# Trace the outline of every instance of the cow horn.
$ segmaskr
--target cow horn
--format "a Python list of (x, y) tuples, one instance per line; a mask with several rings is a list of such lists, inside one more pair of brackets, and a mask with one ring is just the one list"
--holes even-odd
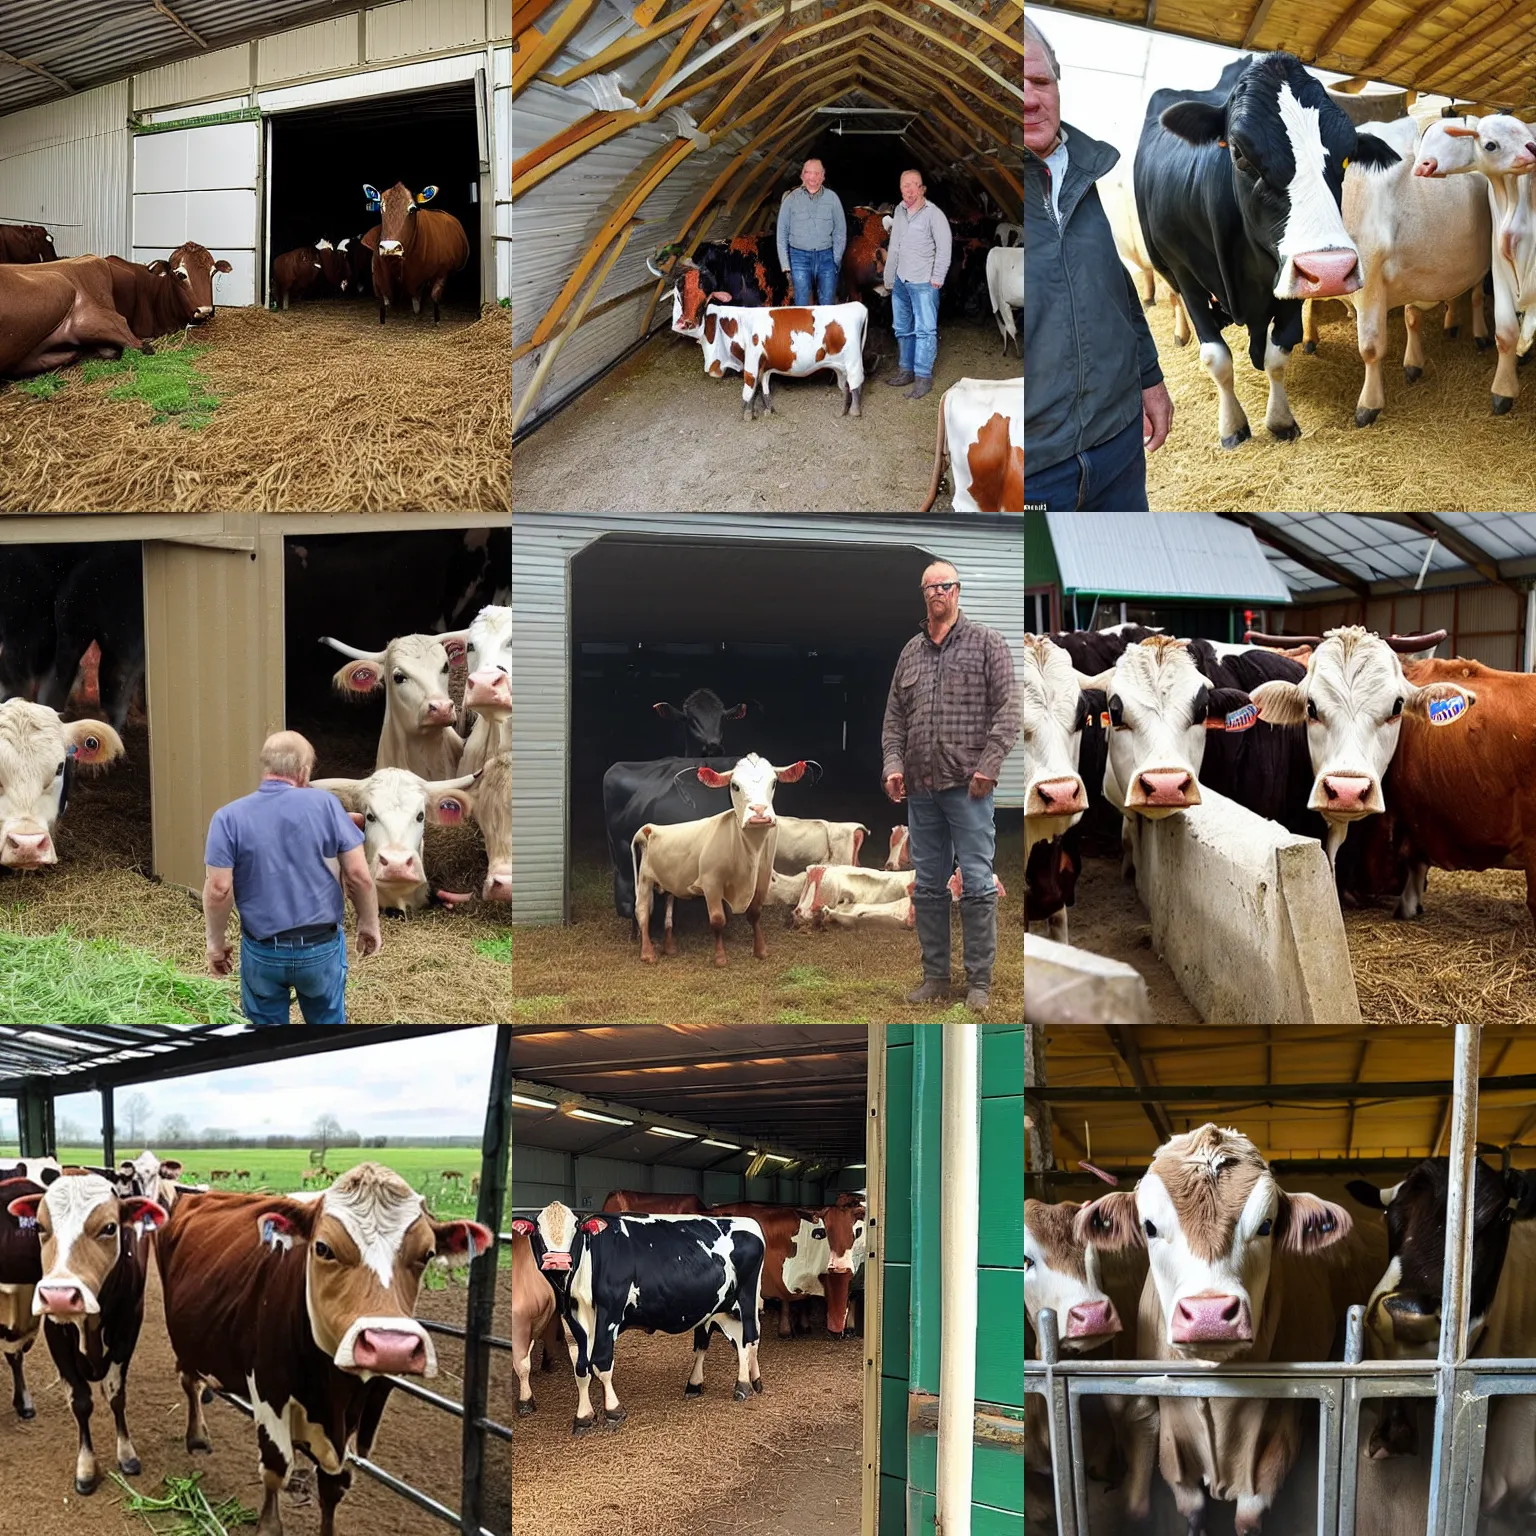
[(1405, 654), (1432, 649), (1447, 637), (1448, 632), (1444, 628), (1420, 635), (1401, 636), (1395, 635), (1384, 637), (1390, 648), (1395, 652)]
[(1323, 637), (1310, 635), (1269, 634), (1253, 630), (1247, 630), (1244, 637), (1247, 642), (1261, 646), (1287, 648), (1303, 645), (1320, 646), (1323, 642)]
[(645, 263), (649, 272), (654, 276), (658, 278), (665, 278), (668, 274), (659, 269), (652, 258), (647, 257)]
[(328, 646), (339, 653), (351, 659), (366, 660), (382, 663), (385, 655), (384, 651), (368, 651), (352, 647), (332, 637), (320, 636), (318, 642)]

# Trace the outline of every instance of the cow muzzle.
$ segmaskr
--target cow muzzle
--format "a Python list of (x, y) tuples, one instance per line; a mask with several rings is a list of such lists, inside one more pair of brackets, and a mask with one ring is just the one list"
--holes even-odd
[(99, 1303), (93, 1293), (73, 1279), (66, 1278), (49, 1283), (40, 1283), (37, 1288), (33, 1309), (35, 1315), (65, 1319), (77, 1318), (100, 1312)]
[(451, 726), (455, 720), (455, 710), (451, 700), (445, 698), (428, 700), (423, 707), (422, 723), (426, 726), (436, 727), (441, 726)]
[(413, 1319), (403, 1316), (378, 1316), (357, 1319), (348, 1330), (332, 1359), (338, 1369), (355, 1373), (388, 1374), (433, 1377), (438, 1373), (434, 1346), (426, 1333)]
[(1201, 803), (1199, 787), (1192, 772), (1187, 769), (1175, 768), (1171, 769), (1149, 769), (1138, 772), (1134, 777), (1127, 799), (1127, 807), (1132, 810), (1169, 812), (1179, 809), (1185, 809)]
[(1121, 1333), (1122, 1325), (1113, 1303), (1107, 1298), (1092, 1302), (1076, 1304), (1069, 1309), (1067, 1314), (1066, 1335), (1068, 1339), (1097, 1339)]
[(194, 310), (193, 323), (198, 324), (204, 323), (212, 317), (215, 312), (214, 305), (205, 305)]
[(1358, 290), (1362, 285), (1357, 251), (1351, 249), (1333, 249), (1306, 253), (1286, 258), (1279, 275), (1274, 292), (1276, 297), (1290, 299), (1311, 299), (1341, 297)]
[(484, 900), (510, 902), (512, 895), (512, 879), (510, 871), (491, 871), (484, 883), (482, 895)]
[(375, 874), (375, 881), (382, 884), (420, 884), (425, 878), (419, 857), (414, 850), (385, 848), (379, 852)]
[(1228, 1344), (1253, 1342), (1251, 1311), (1247, 1299), (1232, 1295), (1207, 1293), (1183, 1298), (1175, 1306), (1170, 1333), (1173, 1344)]
[(498, 670), (488, 670), (471, 674), (466, 681), (465, 707), (485, 712), (511, 711), (511, 692), (510, 679), (506, 673)]
[(1393, 1340), (1397, 1345), (1410, 1347), (1438, 1343), (1441, 1323), (1439, 1298), (1419, 1293), (1393, 1292), (1382, 1299), (1381, 1306), (1391, 1324)]
[(1318, 781), (1308, 807), (1318, 811), (1328, 820), (1354, 820), (1382, 811), (1379, 786), (1373, 776), (1354, 774), (1325, 774)]
[(378, 245), (379, 253), (386, 256), (403, 256), (403, 244), (397, 240), (381, 240)]
[(1075, 776), (1065, 776), (1047, 780), (1039, 781), (1029, 786), (1026, 796), (1026, 814), (1032, 817), (1075, 815), (1087, 811), (1086, 797), (1081, 779)]
[(35, 831), (12, 830), (5, 833), (3, 845), (0, 845), (0, 865), (17, 868), (37, 868), (57, 863), (57, 857), (48, 831)]

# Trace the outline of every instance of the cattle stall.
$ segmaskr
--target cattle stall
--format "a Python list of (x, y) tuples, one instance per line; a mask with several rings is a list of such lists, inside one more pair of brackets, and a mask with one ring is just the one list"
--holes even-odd
[[(726, 1390), (734, 1351), (722, 1338), (712, 1344), (701, 1401), (682, 1395), (689, 1353), (687, 1337), (626, 1331), (618, 1340), (613, 1381), (629, 1417), (604, 1435), (572, 1436), (575, 1385), (563, 1348), (547, 1374), (532, 1340), (530, 1385), (537, 1408), (514, 1421), (513, 1480), (546, 1511), (600, 1513), (640, 1536), (698, 1531), (700, 1488), (708, 1487), (710, 1524), (763, 1536), (899, 1527), (932, 1536), (937, 1498), (946, 1530), (967, 1515), (978, 1530), (1019, 1521), (1022, 1129), (1020, 1027), (810, 1025), (572, 1026), (513, 1026), (513, 1215), (535, 1224), (553, 1201), (616, 1224), (617, 1190), (632, 1211), (649, 1201), (788, 1204), (810, 1212), (864, 1195), (866, 1257), (847, 1320), (863, 1341), (829, 1332), (819, 1301), (810, 1303), (809, 1331), (781, 1338), (772, 1302), (764, 1306), (760, 1359), (764, 1392), (737, 1403)], [(538, 1271), (513, 1329), (535, 1316)]]
[[(1026, 1225), (1030, 1435), (1026, 1532), (1089, 1536), (1128, 1529), (1136, 1477), (1116, 1484), (1116, 1460), (1181, 1399), (1217, 1417), (1225, 1446), (1253, 1449), (1248, 1473), (1221, 1459), (1211, 1470), (1202, 1528), (1226, 1536), (1238, 1496), (1253, 1496), (1262, 1529), (1329, 1536), (1465, 1535), (1522, 1528), (1529, 1476), (1510, 1465), (1528, 1454), (1536, 1342), (1516, 1300), (1529, 1288), (1531, 1042), (1523, 1029), (1462, 1023), (1445, 1029), (1028, 1027)], [(1199, 1303), (1186, 1249), (1147, 1276), (1147, 1248), (1179, 1235), (1189, 1213), (1181, 1193), (1153, 1210), (1159, 1190), (1176, 1188), (1180, 1159), (1216, 1154), (1206, 1194), (1220, 1222), (1234, 1188), (1265, 1164), (1286, 1197), (1274, 1210), (1276, 1250), (1262, 1291), (1254, 1267), (1226, 1269), (1232, 1243), (1266, 1241), (1256, 1222), (1211, 1248), (1215, 1284), (1243, 1288), (1241, 1318), (1224, 1346), (1215, 1326), (1175, 1347), (1183, 1296)], [(1299, 1442), (1260, 1489), (1251, 1478), (1264, 1444), (1237, 1417), (1260, 1398), (1299, 1404)], [(1184, 1536), (1192, 1492), (1171, 1487), (1177, 1460), (1166, 1454), (1151, 1472), (1147, 1531)], [(1086, 1287), (1069, 1276), (1074, 1254), (1123, 1214), (1144, 1246), (1106, 1240)], [(1115, 1393), (1157, 1392), (1125, 1416)], [(1307, 1235), (1280, 1237), (1287, 1221), (1304, 1209)]]
[[(416, 1314), (438, 1342), (445, 1374), (426, 1387), (398, 1378), (375, 1458), (348, 1456), (355, 1484), (340, 1508), (339, 1527), (391, 1536), (417, 1536), (426, 1529), (450, 1528), (464, 1536), (511, 1536), (511, 1494), (503, 1445), (511, 1437), (500, 1408), (508, 1389), (504, 1327), (511, 1296), (503, 1250), (511, 1126), (509, 1038), (503, 1033), (495, 1043), (484, 1117), (475, 1219), (501, 1239), (470, 1263), (467, 1290), (421, 1291)], [(438, 1027), (397, 1025), (336, 1030), (210, 1032), (206, 1029), (102, 1026), (86, 1031), (63, 1029), (41, 1036), (8, 1028), (0, 1032), (0, 1099), (14, 1101), (22, 1158), (53, 1157), (58, 1149), (54, 1104), (75, 1094), (99, 1098), (102, 1166), (111, 1168), (135, 1149), (124, 1145), (124, 1095), (136, 1085), (280, 1063), (317, 1075), (346, 1071), (354, 1047), (428, 1036)], [(153, 1488), (161, 1475), (194, 1470), (179, 1427), (184, 1402), (165, 1325), (158, 1266), (152, 1266), (129, 1406), (145, 1462), (141, 1492)], [(206, 1491), (213, 1503), (232, 1496), (252, 1503), (255, 1477), (250, 1407), (237, 1391), (218, 1391), (207, 1396), (215, 1453), (197, 1458)], [(61, 1393), (40, 1392), (37, 1419), (16, 1424), (0, 1457), (26, 1455), (33, 1475), (67, 1480), (73, 1465), (67, 1403)], [(127, 1536), (131, 1518), (105, 1486), (94, 1497), (32, 1512), (38, 1536), (71, 1536), (88, 1531)], [(319, 1527), (316, 1503), (284, 1499), (283, 1517), (290, 1536), (308, 1536)], [(37, 1363), (47, 1351), (39, 1345), (29, 1357), (39, 1387)]]
[[(207, 517), (11, 518), (0, 523), (0, 565), (21, 583), (7, 587), (4, 623), (50, 627), (60, 577), (27, 575), (42, 556), (60, 570), (111, 559), (114, 587), (90, 586), (83, 620), (132, 611), (142, 689), (123, 695), (125, 756), (105, 769), (77, 771), (59, 827), (59, 864), (40, 871), (0, 876), (13, 895), (7, 928), (38, 936), (68, 927), (82, 938), (116, 938), (195, 974), (204, 970), (202, 920), (195, 895), (203, 887), (206, 828), (214, 810), (254, 788), (261, 742), (275, 729), (305, 733), (317, 750), (316, 777), (366, 778), (372, 771), (384, 712), (377, 702), (351, 703), (331, 686), (344, 658), (319, 641), (326, 634), (357, 651), (382, 649), (394, 634), (462, 630), (482, 606), (506, 603), (510, 577), (510, 531), (475, 518), (293, 517), (230, 514)], [(406, 1016), (437, 1022), (494, 1022), (506, 1013), (505, 907), (479, 899), (454, 910), (439, 906), (387, 924), (380, 968), (354, 972), (353, 1014), (363, 1023)], [(487, 849), (476, 825), (432, 827), (426, 836), (426, 870), (436, 889), (476, 894), (487, 872)], [(90, 653), (72, 704), (63, 706), (74, 672), (57, 684), (66, 720), (112, 712), (117, 636), (102, 631), (101, 663)], [(6, 635), (5, 695), (39, 696), (23, 669), (11, 677), (12, 644)], [(450, 998), (436, 976), (446, 952), (455, 956), (456, 981)], [(89, 704), (91, 686), (106, 697)]]

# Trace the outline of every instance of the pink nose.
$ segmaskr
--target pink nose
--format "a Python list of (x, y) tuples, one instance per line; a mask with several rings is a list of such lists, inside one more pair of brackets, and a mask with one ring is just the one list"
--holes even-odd
[(1063, 815), (1084, 812), (1087, 808), (1082, 781), (1074, 775), (1041, 782), (1035, 785), (1032, 798), (1037, 802), (1041, 815)]
[(36, 865), (51, 861), (52, 855), (49, 834), (45, 832), (35, 833), (12, 832), (6, 835), (3, 861), (8, 864), (23, 865)]
[(52, 1286), (40, 1285), (37, 1292), (45, 1310), (49, 1315), (80, 1315), (85, 1311), (83, 1296), (78, 1287), (70, 1286)]
[(1373, 780), (1368, 777), (1353, 775), (1330, 775), (1323, 778), (1323, 786), (1328, 799), (1327, 812), (1360, 813), (1366, 811), (1366, 799), (1373, 787)]
[(1170, 1335), (1174, 1343), (1228, 1342), (1250, 1342), (1253, 1336), (1250, 1310), (1247, 1300), (1235, 1296), (1204, 1294), (1184, 1298), (1176, 1306)]
[(510, 679), (505, 673), (490, 669), (469, 675), (467, 680), (466, 707), (473, 707), (477, 705), (510, 704)]
[(1138, 775), (1129, 798), (1129, 804), (1159, 807), (1185, 807), (1200, 803), (1192, 774), (1182, 770), (1149, 770)]
[(1080, 1338), (1105, 1336), (1121, 1332), (1122, 1325), (1112, 1302), (1106, 1298), (1094, 1302), (1078, 1304), (1071, 1307), (1067, 1315), (1066, 1338)]
[(454, 707), (450, 699), (431, 699), (425, 705), (425, 720), (428, 725), (452, 725), (455, 718)]
[(1361, 288), (1357, 254), (1352, 250), (1330, 250), (1303, 254), (1294, 258), (1297, 291), (1290, 297), (1307, 298), (1340, 297)]
[(485, 883), (483, 894), (485, 900), (510, 902), (512, 893), (512, 882), (510, 873), (491, 873)]
[(388, 881), (418, 881), (423, 878), (416, 855), (411, 852), (382, 850), (378, 858), (377, 879)]
[(422, 1339), (416, 1334), (390, 1330), (364, 1329), (354, 1343), (353, 1358), (358, 1368), (394, 1374), (424, 1374), (426, 1366), (426, 1354)]

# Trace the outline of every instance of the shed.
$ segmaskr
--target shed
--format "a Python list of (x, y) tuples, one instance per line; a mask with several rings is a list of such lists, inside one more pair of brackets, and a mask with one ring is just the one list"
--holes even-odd
[(354, 207), (358, 231), (368, 227), (362, 189), (396, 165), (442, 188), (433, 205), (457, 215), (471, 236), (471, 290), (487, 303), (511, 295), (510, 13), (504, 0), (400, 0), (387, 4), (320, 4), (313, 0), (189, 0), (104, 9), (93, 0), (18, 0), (0, 21), (0, 220), (38, 222), (52, 230), (61, 256), (112, 253), (146, 262), (193, 238), (233, 263), (215, 290), (220, 306), (265, 303), (271, 255), (312, 239), (317, 208)]
[[(842, 715), (844, 744), (854, 749), (878, 727), (892, 662), (921, 619), (913, 597), (923, 566), (936, 558), (952, 561), (962, 575), (962, 611), (999, 630), (1020, 653), (1024, 629), (1018, 520), (979, 517), (949, 523), (860, 517), (786, 516), (757, 518), (539, 514), (514, 518), (514, 604), (521, 618), (514, 635), (514, 668), (519, 706), (513, 721), (515, 841), (512, 917), (516, 923), (558, 922), (569, 918), (574, 783), (578, 738), (593, 743), (586, 756), (615, 750), (617, 757), (646, 756), (583, 733), (586, 722), (608, 723), (601, 696), (583, 689), (583, 666), (599, 674), (604, 653), (623, 661), (648, 646), (685, 647), (676, 654), (704, 659), (727, 652), (771, 666), (775, 647), (801, 655), (826, 646), (836, 652), (841, 676), (860, 689), (869, 711), (850, 732), (851, 713)], [(1022, 756), (1009, 757), (995, 795), (999, 808), (1023, 808)], [(577, 813), (586, 813), (596, 791), (588, 776)]]

